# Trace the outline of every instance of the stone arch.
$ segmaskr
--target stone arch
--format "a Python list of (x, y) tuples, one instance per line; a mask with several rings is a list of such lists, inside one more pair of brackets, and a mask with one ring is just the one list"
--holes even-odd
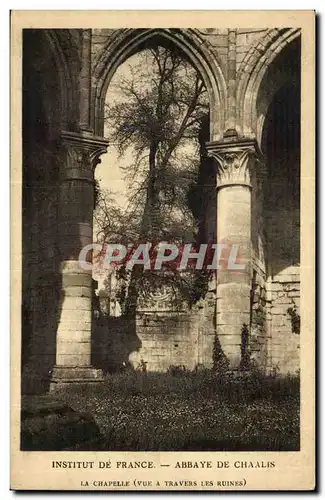
[(219, 63), (194, 29), (162, 29), (127, 29), (119, 30), (108, 45), (100, 55), (95, 66), (93, 73), (95, 84), (93, 91), (93, 127), (97, 135), (103, 135), (104, 122), (103, 118), (104, 112), (104, 102), (108, 86), (112, 77), (120, 64), (121, 64), (143, 47), (145, 43), (151, 40), (156, 40), (162, 42), (166, 41), (174, 43), (184, 54), (201, 75), (207, 88), (210, 104), (210, 134), (211, 140), (216, 140), (221, 137), (224, 129), (224, 105), (226, 93), (226, 82)]
[[(247, 137), (256, 137), (260, 146), (263, 126), (263, 117), (257, 115), (257, 101), (262, 81), (265, 75), (272, 63), (281, 52), (300, 36), (300, 28), (286, 28), (280, 29), (276, 28), (271, 30), (249, 50), (240, 67), (237, 76), (238, 80), (237, 95), (238, 120), (240, 133)], [(274, 94), (279, 88), (279, 82), (275, 82), (274, 88), (268, 98), (268, 102), (265, 102), (264, 108), (267, 109), (271, 102)]]
[(261, 118), (258, 124), (258, 133), (261, 138), (261, 148), (267, 168), (267, 181), (264, 185), (264, 214), (268, 238), (268, 251), (270, 272), (275, 275), (289, 267), (299, 265), (300, 255), (300, 154), (301, 117), (300, 102), (301, 97), (300, 78), (294, 76), (300, 72), (299, 58), (295, 57), (298, 43), (292, 42), (279, 58), (286, 61), (289, 78), (281, 78), (277, 85), (272, 85), (275, 90), (271, 102), (266, 109), (267, 102), (263, 102), (263, 95), (267, 94), (267, 87), (260, 98), (262, 102), (257, 104), (258, 114)]
[(58, 30), (52, 29), (45, 29), (44, 33), (47, 40), (54, 60), (56, 65), (60, 86), (60, 104), (61, 126), (63, 130), (67, 129), (74, 120), (72, 118), (75, 113), (73, 111), (73, 84), (68, 63), (67, 62), (59, 39)]

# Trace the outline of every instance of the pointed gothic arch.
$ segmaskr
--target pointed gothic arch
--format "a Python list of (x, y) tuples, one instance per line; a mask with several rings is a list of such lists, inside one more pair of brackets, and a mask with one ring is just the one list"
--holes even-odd
[(150, 42), (157, 44), (172, 43), (182, 51), (184, 55), (201, 75), (207, 89), (210, 103), (210, 140), (216, 140), (221, 137), (224, 129), (224, 105), (226, 93), (226, 82), (219, 63), (199, 35), (195, 29), (162, 29), (128, 29), (118, 30), (98, 58), (93, 71), (93, 79), (95, 83), (93, 90), (93, 127), (97, 135), (103, 135), (104, 117), (104, 104), (108, 86), (115, 72), (120, 65)]
[[(295, 40), (299, 38), (301, 33), (299, 28), (277, 28), (268, 30), (266, 35), (255, 44), (251, 48), (242, 62), (237, 73), (238, 82), (237, 89), (237, 96), (238, 122), (240, 134), (249, 137), (256, 137), (260, 145), (263, 124), (259, 118), (257, 112), (257, 101), (262, 81), (273, 62), (281, 52), (291, 44)], [(270, 94), (269, 103), (270, 105), (272, 98)], [(278, 90), (275, 88), (273, 94)]]
[(62, 129), (66, 129), (69, 125), (71, 121), (73, 107), (73, 85), (70, 70), (63, 50), (61, 44), (58, 33), (58, 30), (52, 29), (45, 29), (44, 33), (52, 54), (53, 58), (55, 62), (60, 86), (60, 96), (61, 98), (59, 102), (60, 106), (61, 124)]

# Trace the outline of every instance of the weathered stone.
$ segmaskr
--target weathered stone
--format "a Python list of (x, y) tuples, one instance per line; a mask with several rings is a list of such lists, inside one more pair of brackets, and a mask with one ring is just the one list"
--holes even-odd
[(101, 450), (105, 449), (105, 441), (99, 429), (92, 416), (88, 414), (76, 412), (71, 408), (58, 400), (54, 400), (50, 398), (34, 397), (28, 397), (22, 398), (21, 417), (21, 451), (64, 451), (73, 450), (88, 451)]
[[(276, 29), (155, 29), (123, 30), (106, 28), (93, 30), (55, 30), (56, 43), (50, 43), (40, 29), (25, 35), (24, 64), (30, 75), (30, 82), (40, 81), (40, 85), (29, 83), (23, 93), (30, 131), (38, 130), (39, 123), (47, 124), (41, 134), (45, 141), (40, 145), (36, 132), (24, 139), (24, 176), (29, 181), (24, 184), (23, 231), (23, 301), (24, 343), (23, 365), (40, 369), (34, 377), (46, 378), (56, 363), (63, 363), (59, 370), (56, 366), (52, 373), (58, 380), (61, 369), (65, 380), (88, 380), (91, 372), (92, 276), (78, 266), (79, 252), (92, 238), (94, 168), (108, 144), (102, 137), (104, 128), (104, 103), (108, 82), (116, 68), (116, 46), (119, 51), (119, 60), (138, 50), (144, 40), (174, 42), (180, 50), (184, 49), (194, 67), (198, 67), (211, 95), (209, 151), (217, 163), (217, 220), (212, 238), (238, 244), (242, 250), (241, 261), (246, 267), (244, 272), (219, 271), (214, 285), (215, 293), (209, 293), (196, 308), (172, 319), (160, 309), (153, 317), (146, 314), (137, 319), (131, 333), (132, 340), (125, 340), (114, 322), (110, 334), (122, 337), (115, 354), (132, 345), (133, 351), (119, 355), (124, 360), (137, 349), (147, 357), (149, 369), (167, 369), (170, 364), (211, 363), (215, 332), (223, 338), (225, 351), (237, 364), (240, 357), (240, 333), (244, 322), (261, 338), (261, 360), (264, 355), (262, 339), (271, 338), (268, 354), (273, 363), (273, 343), (282, 346), (277, 354), (281, 369), (292, 368), (297, 360), (292, 339), (299, 340), (292, 332), (287, 308), (300, 303), (298, 266), (292, 265), (292, 247), (299, 250), (299, 210), (289, 198), (292, 182), (286, 192), (286, 172), (295, 166), (282, 165), (281, 175), (275, 178), (274, 169), (284, 155), (280, 154), (274, 163), (260, 157), (261, 140), (272, 104), (271, 97), (280, 90), (281, 82), (298, 81), (299, 75), (290, 73), (294, 66), (274, 56), (283, 49), (292, 48), (299, 35), (298, 30), (290, 28)], [(33, 102), (40, 102), (40, 117), (34, 112)], [(69, 362), (80, 366), (71, 369)], [(159, 363), (149, 358), (160, 358)]]

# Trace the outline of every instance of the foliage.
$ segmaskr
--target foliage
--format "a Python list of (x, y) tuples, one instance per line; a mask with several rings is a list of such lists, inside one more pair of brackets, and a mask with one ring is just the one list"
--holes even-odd
[(249, 345), (249, 330), (248, 325), (244, 323), (242, 326), (241, 333), (241, 369), (244, 370), (249, 370), (251, 362), (250, 358)]
[(278, 377), (255, 375), (239, 378), (231, 374), (219, 375), (212, 371), (202, 368), (190, 371), (180, 367), (171, 367), (168, 373), (162, 374), (131, 371), (107, 376), (106, 383), (91, 387), (70, 388), (57, 394), (74, 408), (92, 412), (102, 432), (107, 437), (107, 450), (270, 450), (299, 450), (299, 400), (300, 382), (297, 376)]
[[(115, 92), (114, 103), (107, 104), (105, 109), (106, 125), (111, 143), (117, 147), (120, 157), (131, 160), (121, 168), (128, 184), (127, 204), (123, 208), (116, 206), (113, 192), (103, 191), (98, 194), (95, 218), (99, 241), (129, 244), (149, 241), (154, 245), (161, 241), (182, 243), (195, 241), (198, 230), (195, 209), (189, 202), (189, 194), (197, 182), (200, 159), (199, 132), (208, 112), (207, 93), (200, 75), (175, 49), (159, 46), (141, 51), (137, 57), (137, 64), (128, 67), (128, 74), (118, 77), (113, 85)], [(125, 311), (132, 306), (129, 302), (143, 292), (150, 293), (151, 289), (160, 287), (163, 282), (173, 287), (191, 304), (200, 298), (204, 288), (195, 275), (191, 277), (177, 273), (159, 275), (138, 269), (129, 274), (124, 270), (119, 274)]]
[(297, 312), (295, 305), (294, 307), (287, 308), (287, 313), (289, 314), (291, 321), (292, 328), (292, 332), (299, 335), (300, 333), (300, 316)]

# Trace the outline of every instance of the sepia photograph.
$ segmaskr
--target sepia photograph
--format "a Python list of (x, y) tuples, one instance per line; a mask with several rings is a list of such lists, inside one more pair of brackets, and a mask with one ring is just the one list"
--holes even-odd
[[(218, 24), (216, 15), (208, 27), (141, 27), (141, 22), (131, 27), (105, 27), (104, 21), (76, 27), (30, 27), (27, 23), (21, 30), (21, 232), (21, 269), (18, 301), (21, 313), (20, 330), (14, 334), (20, 337), (19, 414), (19, 452), (106, 452), (117, 469), (156, 468), (145, 454), (128, 459), (124, 452), (182, 452), (177, 460), (161, 462), (162, 468), (210, 468), (189, 452), (219, 452), (216, 467), (225, 468), (225, 452), (239, 452), (231, 463), (234, 470), (241, 469), (240, 479), (210, 484), (211, 489), (244, 487), (246, 469), (273, 469), (277, 466), (272, 453), (255, 455), (248, 452), (298, 452), (301, 448), (301, 334), (301, 297), (302, 237), (301, 226), (303, 181), (302, 160), (302, 28), (289, 24), (242, 23)], [(81, 453), (66, 460), (60, 453), (53, 453), (52, 469), (96, 467)], [(311, 350), (314, 335), (311, 321), (309, 325)], [(203, 489), (198, 481), (186, 486)], [(111, 452), (120, 452), (116, 463)]]

